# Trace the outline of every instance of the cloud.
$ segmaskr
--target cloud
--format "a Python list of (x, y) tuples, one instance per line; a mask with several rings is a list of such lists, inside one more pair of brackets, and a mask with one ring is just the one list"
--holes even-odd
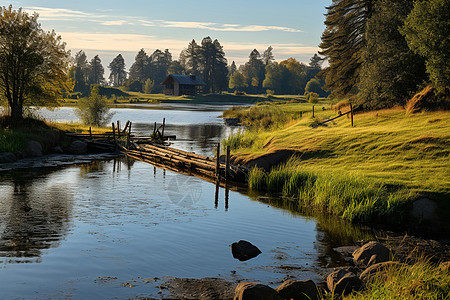
[(61, 8), (57, 8), (35, 7), (25, 7), (24, 9), (28, 11), (32, 11), (38, 13), (40, 17), (40, 20), (62, 20), (67, 21), (73, 19), (78, 20), (81, 18), (85, 19), (86, 18), (103, 18), (107, 16), (83, 12), (81, 11)]
[(124, 20), (116, 20), (114, 21), (108, 21), (100, 22), (100, 24), (107, 26), (120, 26), (126, 24), (133, 24), (129, 22)]

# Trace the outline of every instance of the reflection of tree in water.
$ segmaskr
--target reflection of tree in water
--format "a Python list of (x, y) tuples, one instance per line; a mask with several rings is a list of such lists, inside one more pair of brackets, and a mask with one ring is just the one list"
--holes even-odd
[(0, 200), (0, 257), (8, 257), (10, 263), (31, 262), (38, 262), (42, 250), (58, 246), (60, 241), (67, 232), (69, 224), (72, 206), (72, 197), (66, 186), (60, 183), (46, 180), (50, 171), (27, 171), (11, 172), (0, 177), (0, 192), (3, 196)]
[(258, 195), (248, 195), (251, 199), (266, 203), (272, 206), (284, 209), (288, 211), (294, 216), (301, 216), (316, 220), (316, 235), (317, 243), (315, 243), (315, 249), (319, 252), (318, 261), (319, 265), (325, 267), (325, 266), (332, 267), (344, 265), (343, 257), (332, 249), (341, 246), (353, 246), (357, 241), (373, 239), (375, 235), (372, 230), (356, 225), (344, 220), (340, 217), (328, 215), (324, 213), (316, 213), (306, 208), (299, 207), (298, 203), (289, 199), (284, 199), (279, 197), (271, 198), (258, 198)]

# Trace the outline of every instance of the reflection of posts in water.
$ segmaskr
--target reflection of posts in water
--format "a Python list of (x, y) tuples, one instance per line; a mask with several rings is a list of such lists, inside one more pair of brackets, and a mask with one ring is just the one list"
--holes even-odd
[(226, 151), (226, 163), (225, 174), (225, 178), (226, 182), (228, 182), (230, 170), (230, 146), (227, 146)]
[(156, 178), (156, 170), (157, 170), (155, 166), (154, 167), (154, 178)]
[(228, 184), (226, 184), (225, 191), (225, 211), (228, 211), (229, 203), (229, 189)]
[(217, 180), (215, 188), (215, 206), (216, 210), (218, 208), (219, 192), (219, 183)]

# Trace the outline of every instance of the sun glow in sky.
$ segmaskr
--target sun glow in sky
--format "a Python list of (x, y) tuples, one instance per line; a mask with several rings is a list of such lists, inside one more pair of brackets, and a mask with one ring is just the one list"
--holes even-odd
[(124, 57), (128, 69), (133, 62), (135, 54), (143, 47), (149, 55), (156, 49), (169, 49), (174, 59), (178, 59), (179, 54), (193, 38), (200, 44), (202, 38), (209, 36), (213, 39), (218, 39), (223, 47), (229, 64), (233, 61), (238, 65), (245, 63), (251, 51), (255, 48), (261, 53), (270, 45), (274, 48), (273, 53), (277, 61), (292, 57), (305, 62), (319, 50), (320, 37), (324, 27), (325, 6), (331, 4), (331, 0), (280, 0), (276, 1), (260, 0), (239, 0), (215, 1), (208, 0), (136, 1), (88, 1), (25, 0), (10, 2), (15, 9), (22, 7), (29, 13), (38, 12), (41, 26), (47, 30), (55, 29), (67, 44), (73, 55), (79, 50), (84, 50), (90, 59), (98, 53), (105, 68), (120, 52)]

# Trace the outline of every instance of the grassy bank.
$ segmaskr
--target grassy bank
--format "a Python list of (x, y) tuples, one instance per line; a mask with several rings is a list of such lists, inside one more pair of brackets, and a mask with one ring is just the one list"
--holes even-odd
[[(340, 216), (353, 221), (401, 223), (407, 207), (414, 200), (423, 195), (438, 201), (443, 219), (449, 211), (450, 179), (450, 127), (445, 120), (450, 120), (450, 112), (427, 112), (409, 115), (401, 108), (359, 114), (355, 116), (355, 127), (351, 127), (349, 119), (343, 117), (318, 128), (310, 128), (311, 123), (337, 115), (324, 104), (325, 110), (320, 109), (313, 119), (311, 112), (304, 112), (300, 118), (298, 111), (308, 110), (307, 103), (291, 103), (279, 105), (273, 110), (274, 105), (264, 105), (260, 107), (230, 110), (224, 115), (242, 117), (252, 129), (233, 135), (223, 143), (232, 147), (234, 158), (244, 163), (265, 159), (266, 155), (285, 152), (294, 154), (294, 158), (268, 172), (255, 169), (251, 172), (249, 181), (251, 189), (283, 194), (300, 198), (299, 205), (308, 206)], [(263, 111), (273, 111), (264, 117), (271, 118), (272, 125), (262, 126), (259, 118), (252, 120), (256, 109)]]
[[(391, 267), (385, 272), (380, 273), (376, 276), (368, 283), (363, 291), (355, 293), (343, 298), (348, 300), (371, 299), (449, 299), (450, 287), (450, 277), (448, 268), (437, 266), (424, 259), (423, 258), (411, 265), (403, 265), (399, 267)], [(330, 296), (323, 299), (329, 299), (338, 298)]]

